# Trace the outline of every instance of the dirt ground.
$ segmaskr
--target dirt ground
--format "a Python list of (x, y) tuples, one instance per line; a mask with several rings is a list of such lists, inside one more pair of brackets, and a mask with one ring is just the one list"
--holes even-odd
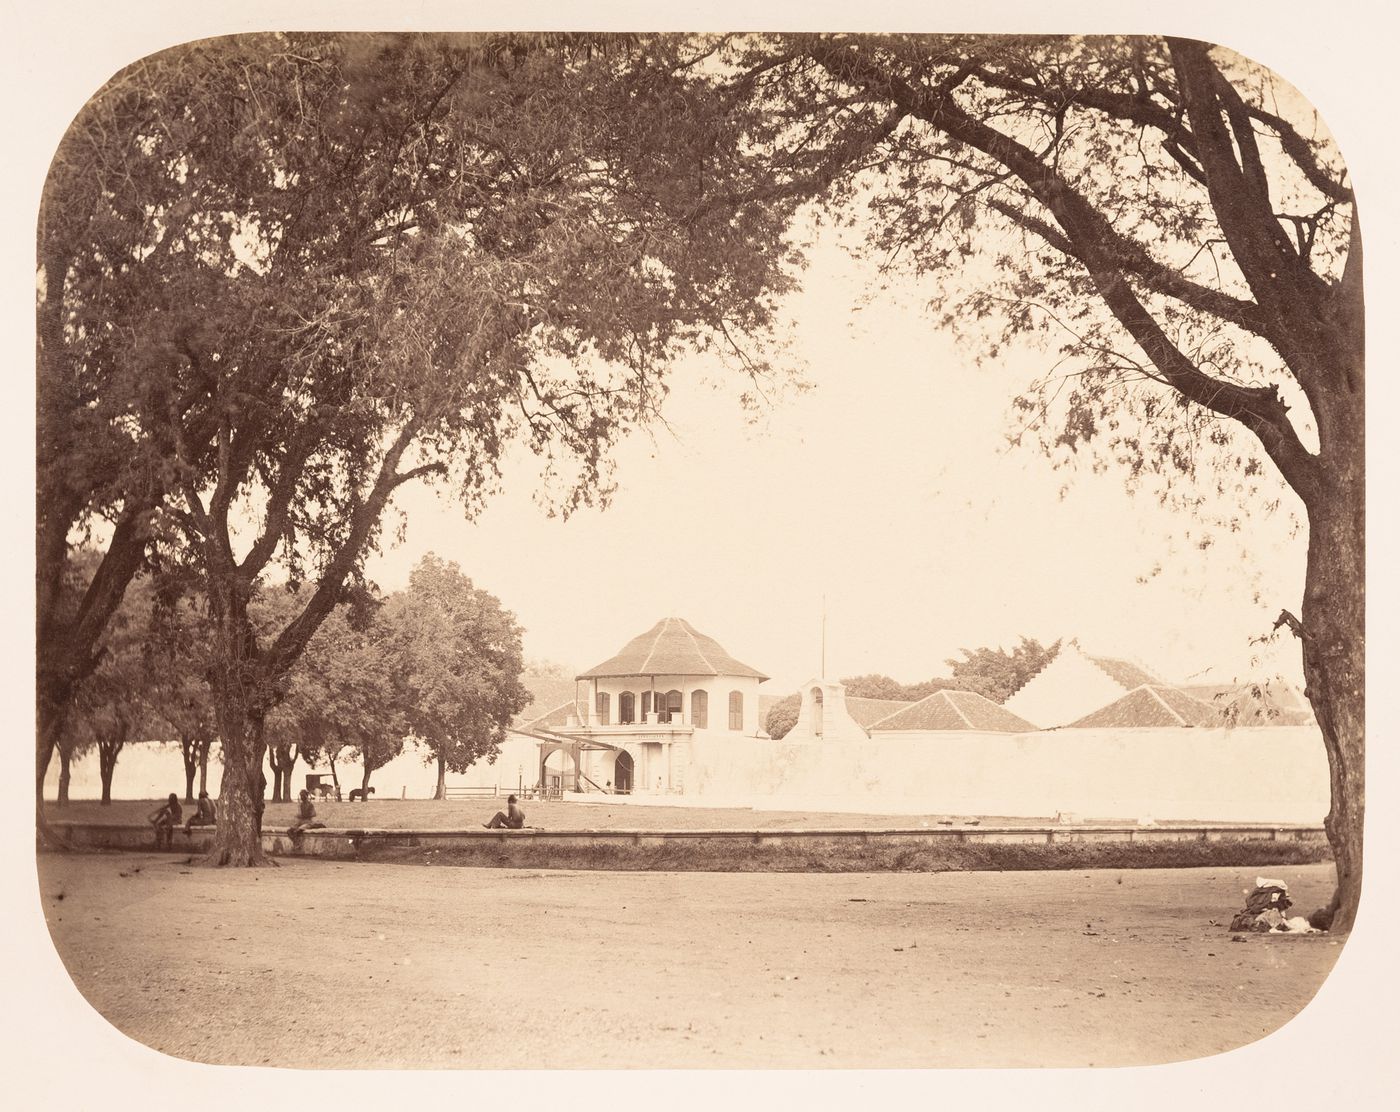
[[(529, 826), (551, 830), (652, 830), (915, 829), (933, 827), (948, 819), (961, 820), (966, 816), (853, 814), (803, 811), (758, 811), (750, 808), (675, 806), (660, 804), (618, 804), (528, 800), (523, 803)], [(370, 829), (471, 829), (506, 807), (504, 797), (445, 801), (385, 799), (365, 803), (332, 802), (316, 803), (318, 817), (331, 828)], [(49, 821), (142, 825), (161, 801), (116, 800), (108, 806), (84, 800), (60, 807), (49, 801), (44, 812)], [(269, 830), (295, 822), (296, 803), (267, 803), (263, 825)], [(982, 817), (981, 826), (1039, 826), (1052, 823), (1053, 819)], [(1163, 826), (1180, 825), (1164, 820)]]
[[(40, 894), (56, 947), (79, 988), (96, 1009), (124, 1033), (163, 1052), (201, 1062), (310, 1067), (868, 1067), (1138, 1065), (1200, 1057), (1252, 1042), (1289, 1020), (1313, 997), (1340, 951), (1328, 936), (1253, 936), (1235, 943), (1224, 927), (1254, 878), (1248, 869), (845, 875), (574, 872), (403, 867), (288, 859), (278, 868), (231, 872), (192, 867), (170, 855), (43, 855), (39, 857)], [(1301, 911), (1322, 904), (1332, 889), (1330, 864), (1280, 868)]]

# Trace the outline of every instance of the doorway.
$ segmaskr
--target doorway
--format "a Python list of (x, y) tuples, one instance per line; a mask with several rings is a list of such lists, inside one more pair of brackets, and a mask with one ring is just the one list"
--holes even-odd
[(627, 751), (619, 751), (616, 756), (614, 772), (614, 790), (619, 793), (628, 794), (632, 792), (634, 779), (634, 764), (632, 756)]

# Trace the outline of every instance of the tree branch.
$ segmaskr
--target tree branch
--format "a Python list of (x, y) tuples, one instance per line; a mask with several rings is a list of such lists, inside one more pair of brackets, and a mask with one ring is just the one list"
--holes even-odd
[[(1139, 244), (1113, 233), (1117, 241), (1110, 250), (1118, 267), (1131, 273), (1152, 290), (1236, 324), (1250, 332), (1261, 335), (1265, 325), (1257, 304), (1186, 279), (1180, 271), (1158, 262)], [(1024, 228), (1040, 236), (1054, 248), (1070, 256), (1079, 257), (1069, 239), (1046, 222), (1004, 201), (994, 199), (988, 205)]]
[(1204, 373), (1173, 344), (1130, 287), (1119, 252), (1119, 237), (1101, 212), (1024, 145), (968, 114), (949, 96), (936, 96), (884, 71), (838, 40), (822, 39), (809, 48), (815, 60), (836, 78), (894, 102), (900, 109), (960, 143), (986, 154), (1013, 172), (1060, 224), (1075, 256), (1086, 267), (1107, 307), (1174, 389), (1188, 399), (1220, 415), (1238, 421), (1254, 433), (1288, 482), (1308, 504), (1319, 493), (1316, 461), (1303, 446), (1287, 415), (1287, 409), (1275, 387), (1248, 387), (1219, 380)]

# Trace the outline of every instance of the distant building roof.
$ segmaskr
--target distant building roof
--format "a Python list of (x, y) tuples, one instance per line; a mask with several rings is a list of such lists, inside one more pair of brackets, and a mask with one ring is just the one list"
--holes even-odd
[(1144, 684), (1137, 687), (1119, 699), (1069, 724), (1068, 728), (1112, 728), (1195, 727), (1212, 725), (1216, 716), (1215, 709), (1179, 689), (1163, 685)]
[(1062, 637), (1037, 671), (1026, 678), (1016, 690), (1010, 693), (1004, 703), (1008, 703), (1071, 649), (1077, 653), (1125, 691), (1144, 685), (1162, 685), (1162, 681), (1137, 664), (1121, 658), (1092, 655), (1086, 652), (1077, 639)]
[(1012, 733), (1036, 731), (1035, 726), (999, 705), (974, 692), (945, 689), (907, 706), (871, 724), (868, 729), (886, 731), (921, 731), (930, 730), (1007, 732)]
[(578, 679), (660, 675), (729, 676), (754, 677), (762, 681), (768, 677), (734, 658), (714, 639), (698, 632), (687, 622), (678, 618), (665, 618), (646, 632), (632, 639), (613, 657), (579, 675)]
[(576, 694), (576, 680), (565, 677), (540, 675), (527, 672), (521, 676), (521, 682), (532, 695), (531, 702), (514, 717), (511, 725), (520, 726), (534, 722), (566, 702), (572, 702)]
[(1153, 676), (1137, 665), (1127, 660), (1089, 655), (1090, 660), (1124, 688), (1130, 690), (1143, 685), (1161, 685), (1161, 680)]
[(575, 718), (575, 725), (586, 717), (582, 707), (573, 700), (569, 700), (541, 714), (533, 719), (517, 723), (516, 728), (522, 731), (533, 731), (556, 732), (566, 728), (570, 717)]
[(1263, 683), (1182, 685), (1181, 690), (1211, 707), (1218, 725), (1245, 726), (1282, 726), (1305, 725), (1314, 719), (1306, 700), (1291, 683)]
[(900, 710), (915, 705), (913, 700), (897, 700), (854, 697), (847, 695), (845, 699), (846, 708), (851, 717), (861, 726), (867, 729), (876, 722), (891, 715)]

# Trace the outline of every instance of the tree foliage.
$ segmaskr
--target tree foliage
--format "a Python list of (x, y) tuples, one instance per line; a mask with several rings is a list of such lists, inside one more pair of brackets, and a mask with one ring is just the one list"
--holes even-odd
[[(250, 818), (267, 714), (283, 696), (283, 680), (374, 545), (393, 491), (417, 479), (449, 486), (472, 513), (494, 487), (501, 452), (520, 441), (543, 458), (550, 502), (563, 511), (608, 497), (610, 444), (657, 411), (669, 358), (697, 346), (721, 346), (756, 380), (769, 372), (745, 337), (765, 335), (784, 286), (783, 205), (706, 207), (706, 197), (748, 166), (739, 138), (688, 126), (700, 94), (675, 75), (646, 72), (644, 100), (619, 80), (630, 60), (585, 41), (554, 37), (277, 35), (201, 41), (138, 62), (95, 94), (55, 159), (41, 240), (43, 349), (46, 428), (55, 429), (95, 399), (105, 441), (145, 486), (121, 488), (108, 499), (125, 514), (158, 505), (169, 535), (201, 578), (215, 631), (211, 675), (227, 763), (215, 857), (239, 863), (259, 858)], [(312, 585), (303, 608), (280, 629), (258, 636), (246, 612), (256, 582), (275, 565)], [(99, 501), (85, 493), (73, 520), (91, 518)], [(58, 435), (40, 454), (63, 472)]]
[(1338, 865), (1337, 926), (1349, 929), (1359, 897), (1364, 800), (1364, 364), (1361, 247), (1354, 197), (1339, 153), (1309, 105), (1274, 75), (1231, 52), (1192, 40), (1112, 37), (862, 36), (839, 34), (711, 38), (709, 75), (738, 102), (763, 104), (768, 114), (745, 137), (770, 160), (772, 192), (804, 193), (863, 229), (872, 252), (929, 280), (944, 322), (994, 360), (1009, 341), (1040, 332), (1060, 351), (1041, 385), (1022, 396), (1013, 441), (1036, 439), (1052, 456), (1121, 465), (1131, 487), (1153, 477), (1161, 494), (1198, 507), (1211, 486), (1240, 506), (1230, 525), (1277, 502), (1285, 484), (1302, 504), (1308, 523), (1308, 571), (1300, 617), (1284, 608), (1277, 623), (1299, 633), (1308, 691), (1329, 758), (1333, 802), (1326, 826)]
[(310, 767), (325, 762), (330, 768), (336, 787), (340, 791), (337, 762), (344, 757), (358, 758), (376, 769), (401, 750), (405, 726), (392, 677), (393, 669), (387, 648), (388, 630), (378, 619), (379, 602), (368, 597), (338, 606), (322, 624), (288, 678), (288, 694), (268, 717), (269, 744), (284, 746), (289, 755), (293, 747)]
[(405, 726), (412, 737), (426, 748), (425, 761), (438, 764), (438, 798), (442, 797), (446, 772), (462, 773), (479, 760), (494, 760), (511, 719), (528, 704), (531, 695), (520, 680), (524, 665), (519, 625), (494, 596), (475, 587), (456, 564), (428, 553), (411, 573), (408, 588), (387, 599), (382, 619), (389, 630), (387, 650)]
[(158, 725), (146, 695), (150, 673), (144, 651), (151, 635), (152, 594), (149, 577), (141, 577), (127, 590), (123, 602), (105, 628), (97, 647), (97, 663), (76, 696), (71, 713), (66, 716), (59, 746), (63, 766), (62, 775), (66, 778), (68, 763), (74, 755), (95, 750), (98, 754), (102, 805), (111, 803), (113, 781), (118, 760), (127, 743)]
[(141, 647), (143, 670), (141, 697), (150, 710), (153, 727), (171, 730), (180, 742), (184, 767), (186, 802), (193, 802), (195, 778), (199, 777), (201, 791), (206, 788), (207, 760), (218, 735), (209, 680), (211, 630), (200, 597), (190, 594), (189, 583), (157, 570), (152, 575), (152, 596), (148, 630)]
[(953, 679), (996, 703), (1002, 703), (1038, 673), (1056, 654), (1062, 642), (1058, 640), (1046, 648), (1036, 640), (1022, 636), (1019, 643), (1009, 653), (1003, 648), (981, 647), (975, 650), (961, 649), (962, 659), (950, 659), (946, 662), (951, 670)]
[(799, 716), (801, 704), (801, 693), (795, 693), (781, 699), (770, 708), (765, 717), (764, 730), (775, 740), (785, 737), (795, 725)]

